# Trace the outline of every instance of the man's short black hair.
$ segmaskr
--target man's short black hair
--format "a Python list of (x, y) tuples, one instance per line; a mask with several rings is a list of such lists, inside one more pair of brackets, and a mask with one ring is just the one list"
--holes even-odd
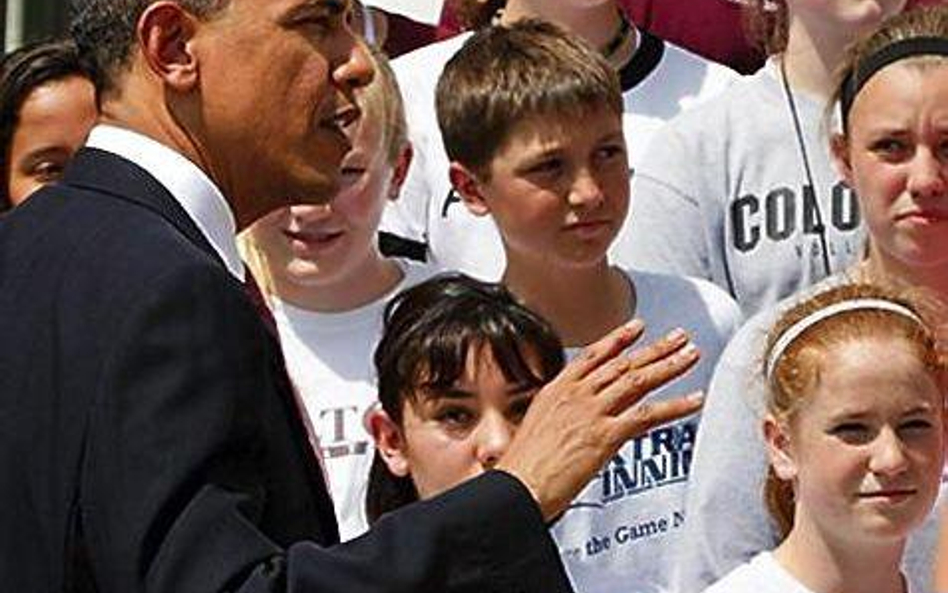
[[(101, 93), (116, 90), (118, 74), (128, 67), (136, 37), (136, 28), (138, 20), (146, 8), (157, 0), (71, 0), (73, 19), (69, 29), (83, 59), (89, 61), (97, 91)], [(178, 4), (198, 17), (204, 18), (212, 15), (229, 4), (230, 0), (176, 0)]]

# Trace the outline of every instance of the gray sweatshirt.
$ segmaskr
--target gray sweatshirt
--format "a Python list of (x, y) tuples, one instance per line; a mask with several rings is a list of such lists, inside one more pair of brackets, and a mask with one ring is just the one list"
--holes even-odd
[(807, 176), (786, 93), (772, 64), (732, 85), (718, 97), (680, 115), (654, 134), (634, 176), (629, 236), (620, 259), (638, 268), (695, 276), (711, 280), (731, 293), (747, 316), (826, 277), (815, 204), (826, 229), (826, 242), (832, 274), (844, 269), (860, 255), (864, 236), (855, 195), (843, 184), (831, 164), (822, 104), (799, 91), (793, 94), (815, 189), (815, 199), (804, 198)]

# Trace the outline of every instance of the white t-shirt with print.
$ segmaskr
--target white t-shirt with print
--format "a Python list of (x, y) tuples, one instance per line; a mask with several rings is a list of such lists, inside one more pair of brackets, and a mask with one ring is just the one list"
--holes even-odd
[[(685, 520), (685, 489), (700, 415), (696, 414), (653, 430), (628, 442), (585, 488), (551, 530), (577, 593), (614, 593), (620, 591), (647, 593), (669, 590), (672, 567), (676, 561), (677, 537)], [(701, 353), (700, 362), (685, 375), (648, 395), (651, 400), (672, 398), (707, 388), (716, 360), (741, 322), (739, 307), (724, 291), (707, 281), (629, 270), (637, 296), (636, 316), (645, 322), (645, 332), (637, 344), (644, 345), (680, 326), (688, 331)], [(580, 350), (571, 348), (566, 354), (572, 359)]]
[(373, 353), (382, 331), (382, 314), (385, 304), (398, 292), (424, 280), (431, 274), (429, 267), (395, 259), (404, 272), (403, 280), (382, 298), (351, 311), (336, 313), (322, 313), (304, 310), (274, 298), (273, 308), (289, 375), (299, 392), (319, 441), (342, 540), (351, 539), (366, 531), (365, 498), (368, 474), (374, 452), (371, 436), (364, 427), (364, 416), (377, 400)]

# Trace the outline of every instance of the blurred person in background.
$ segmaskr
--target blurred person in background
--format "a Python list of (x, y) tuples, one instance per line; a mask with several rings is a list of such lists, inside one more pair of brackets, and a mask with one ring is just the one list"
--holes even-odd
[(3, 182), (0, 186), (0, 212), (21, 203), (40, 186), (58, 179), (72, 155), (84, 142), (97, 117), (97, 111), (94, 86), (89, 74), (81, 62), (72, 42), (56, 40), (28, 44), (5, 55), (0, 64), (0, 142), (3, 146), (0, 168), (3, 173)]

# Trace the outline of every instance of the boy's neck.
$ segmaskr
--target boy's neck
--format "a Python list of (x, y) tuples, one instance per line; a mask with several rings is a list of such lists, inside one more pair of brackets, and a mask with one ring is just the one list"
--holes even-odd
[(566, 347), (580, 347), (591, 343), (619, 325), (629, 320), (635, 312), (635, 297), (632, 282), (622, 271), (609, 265), (604, 257), (601, 265), (579, 268), (558, 269), (550, 267), (547, 262), (521, 265), (509, 261), (502, 280), (503, 284), (527, 306), (548, 321), (556, 331)]
[(780, 565), (810, 590), (825, 593), (905, 593), (905, 583), (900, 570), (905, 541), (893, 539), (885, 543), (868, 543), (861, 545), (852, 538), (842, 541), (831, 541), (807, 520), (798, 516), (789, 535), (774, 551), (774, 557)]
[(394, 261), (382, 258), (374, 249), (372, 254), (335, 281), (318, 285), (300, 285), (279, 276), (274, 276), (274, 292), (279, 299), (301, 309), (324, 313), (341, 313), (354, 310), (378, 300), (393, 290), (403, 280), (404, 272)]
[(557, 0), (507, 0), (501, 23), (508, 24), (524, 18), (540, 18), (555, 23), (580, 36), (594, 48), (602, 49), (611, 41), (621, 24), (620, 10), (614, 1), (585, 8), (570, 6)]
[(780, 57), (790, 85), (793, 90), (805, 93), (822, 102), (828, 101), (836, 89), (835, 72), (842, 62), (847, 44), (851, 41), (855, 34), (844, 34), (834, 28), (806, 25), (801, 18), (791, 16), (790, 20), (787, 47)]

